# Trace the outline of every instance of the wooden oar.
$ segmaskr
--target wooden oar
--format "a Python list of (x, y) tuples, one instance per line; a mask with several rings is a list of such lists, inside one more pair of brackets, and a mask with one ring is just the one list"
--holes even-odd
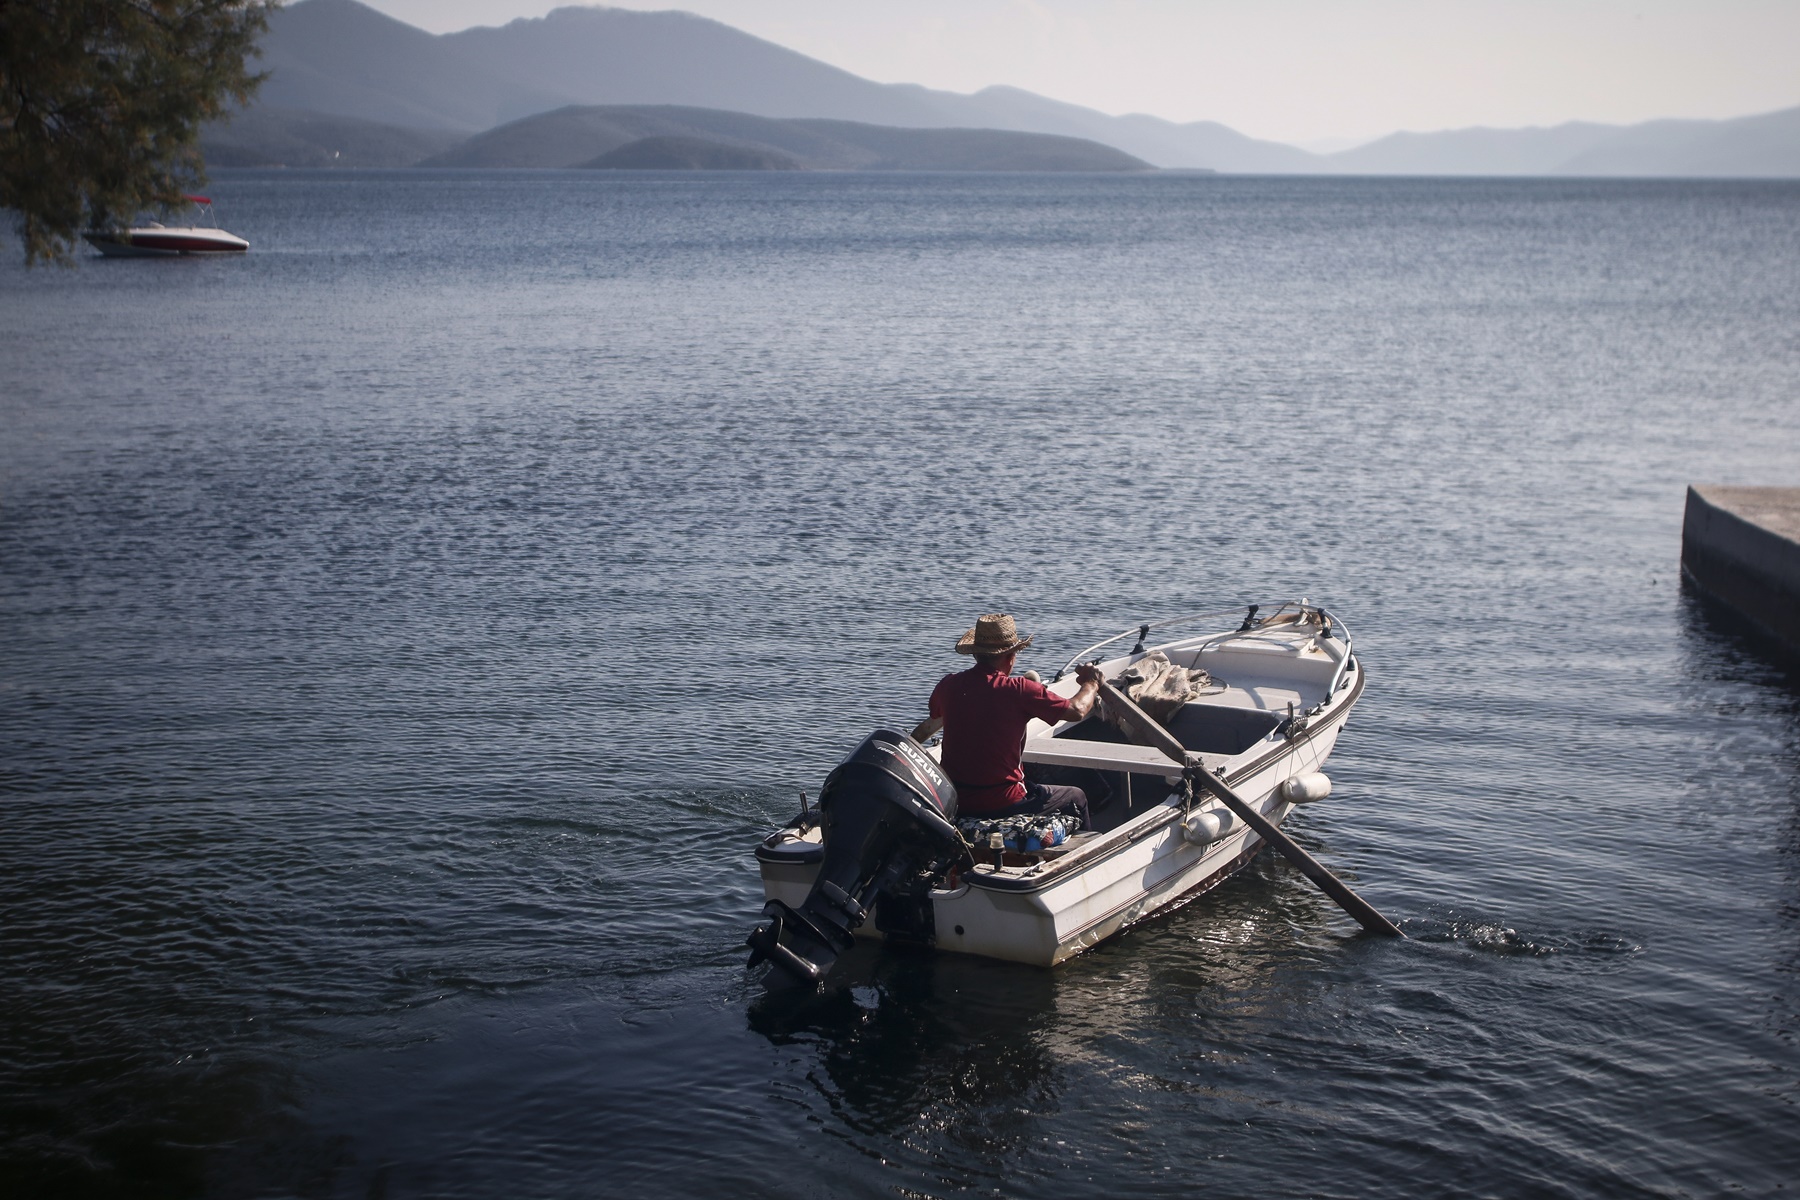
[(1175, 737), (1112, 684), (1102, 681), (1100, 688), (1111, 710), (1128, 728), (1129, 734), (1185, 767), (1187, 774), (1216, 796), (1247, 825), (1294, 864), (1369, 932), (1404, 938), (1403, 932), (1352, 890), (1205, 767), (1199, 757), (1188, 752)]

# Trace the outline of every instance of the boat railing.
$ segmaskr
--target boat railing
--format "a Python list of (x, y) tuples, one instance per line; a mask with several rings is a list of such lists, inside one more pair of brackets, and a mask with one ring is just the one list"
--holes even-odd
[(1295, 618), (1309, 609), (1322, 617), (1321, 638), (1342, 641), (1342, 651), (1325, 693), (1327, 700), (1343, 686), (1344, 677), (1352, 661), (1353, 639), (1346, 623), (1332, 611), (1303, 600), (1285, 603), (1265, 617), (1257, 617), (1254, 606), (1239, 628), (1208, 638), (1194, 648), (1197, 654), (1222, 645), (1276, 624), (1286, 624), (1277, 619), (1293, 610)]
[(218, 228), (217, 220), (209, 197), (191, 194), (183, 194), (182, 199), (188, 202), (198, 214), (204, 224), (198, 227)]
[(1140, 652), (1146, 639), (1151, 631), (1208, 618), (1226, 617), (1236, 612), (1244, 606), (1236, 606), (1228, 608), (1208, 610), (1179, 617), (1162, 619), (1138, 625), (1088, 646), (1071, 657), (1053, 676), (1052, 682), (1059, 680), (1078, 662), (1089, 661), (1094, 651), (1133, 636), (1137, 637), (1137, 644), (1132, 652)]
[(1353, 642), (1352, 635), (1343, 621), (1333, 613), (1321, 607), (1320, 611), (1331, 623), (1326, 626), (1325, 632), (1330, 635), (1334, 625), (1338, 631), (1336, 635), (1343, 643), (1343, 650), (1326, 692), (1327, 703), (1344, 684), (1344, 678), (1352, 662), (1352, 652)]
[(1052, 682), (1059, 680), (1079, 662), (1090, 661), (1095, 651), (1132, 637), (1137, 639), (1130, 653), (1142, 653), (1150, 633), (1200, 621), (1233, 616), (1240, 612), (1246, 613), (1239, 627), (1205, 640), (1195, 650), (1199, 652), (1274, 624), (1278, 618), (1291, 612), (1296, 616), (1310, 608), (1323, 618), (1323, 638), (1342, 640), (1343, 650), (1326, 692), (1328, 698), (1339, 689), (1352, 658), (1352, 638), (1347, 626), (1336, 614), (1321, 606), (1313, 605), (1303, 600), (1285, 602), (1267, 615), (1259, 616), (1262, 605), (1243, 605), (1214, 609), (1146, 622), (1090, 645), (1073, 655), (1052, 677)]

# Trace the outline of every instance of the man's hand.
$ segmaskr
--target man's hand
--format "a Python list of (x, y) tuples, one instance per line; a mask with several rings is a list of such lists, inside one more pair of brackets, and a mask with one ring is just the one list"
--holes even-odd
[(1098, 667), (1090, 664), (1082, 664), (1076, 668), (1076, 676), (1080, 685), (1076, 693), (1065, 702), (1065, 720), (1081, 720), (1088, 716), (1095, 706), (1103, 676)]

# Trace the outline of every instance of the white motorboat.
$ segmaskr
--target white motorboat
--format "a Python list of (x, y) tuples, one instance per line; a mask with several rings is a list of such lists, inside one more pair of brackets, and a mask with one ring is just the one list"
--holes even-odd
[(152, 221), (121, 229), (97, 229), (84, 232), (83, 237), (106, 257), (158, 257), (199, 254), (242, 253), (248, 251), (249, 243), (244, 239), (218, 228), (213, 217), (210, 198), (187, 194), (183, 199), (188, 200), (208, 223), (204, 225), (168, 226)]
[[(1075, 693), (1074, 664), (1092, 660), (1115, 683), (1128, 668), (1165, 658), (1176, 667), (1201, 670), (1210, 682), (1148, 732), (1097, 711), (1081, 722), (1030, 722), (1022, 752), (1028, 781), (1083, 785), (1094, 807), (1093, 824), (1054, 846), (1052, 836), (1008, 839), (984, 824), (956, 821), (954, 789), (937, 765), (938, 748), (888, 730), (871, 735), (828, 779), (816, 805), (764, 839), (755, 849), (768, 905), (750, 940), (753, 964), (767, 957), (796, 982), (816, 981), (854, 938), (890, 938), (1048, 968), (1216, 885), (1250, 861), (1267, 840), (1222, 798), (1225, 794), (1276, 826), (1297, 806), (1330, 794), (1323, 768), (1366, 679), (1343, 622), (1329, 612), (1300, 600), (1268, 611), (1256, 605), (1138, 626), (1079, 652), (1048, 687), (1065, 698)], [(1149, 645), (1150, 634), (1176, 625), (1204, 631)], [(1276, 829), (1268, 830), (1278, 847), (1298, 860), (1307, 857)], [(1128, 653), (1095, 656), (1135, 637)], [(1184, 749), (1185, 766), (1169, 756)]]

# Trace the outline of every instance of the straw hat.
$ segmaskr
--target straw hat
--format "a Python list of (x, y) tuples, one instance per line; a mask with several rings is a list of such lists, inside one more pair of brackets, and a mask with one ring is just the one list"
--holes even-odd
[(1031, 643), (1032, 637), (1019, 637), (1013, 616), (1006, 614), (988, 614), (980, 617), (975, 627), (964, 634), (955, 647), (957, 653), (972, 655), (1000, 655), (1026, 647)]

